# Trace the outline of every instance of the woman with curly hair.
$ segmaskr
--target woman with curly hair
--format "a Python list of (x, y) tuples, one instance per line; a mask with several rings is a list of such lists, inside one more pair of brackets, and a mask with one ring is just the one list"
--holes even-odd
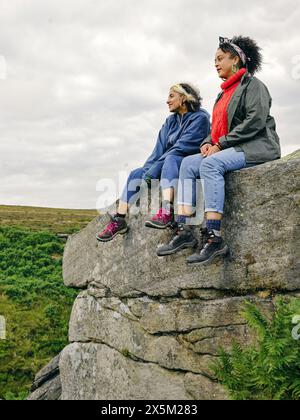
[[(224, 208), (225, 192), (225, 184), (224, 177), (226, 173), (281, 158), (279, 138), (276, 132), (276, 125), (274, 119), (270, 114), (272, 100), (266, 86), (253, 75), (261, 69), (262, 61), (261, 50), (253, 39), (246, 37), (239, 36), (232, 39), (220, 38), (219, 45), (215, 57), (215, 67), (219, 77), (223, 80), (221, 87), (222, 91), (219, 95), (214, 107), (211, 133), (203, 142), (200, 149), (201, 153), (184, 159), (180, 168), (178, 226), (173, 239), (169, 244), (158, 249), (158, 256), (164, 256), (174, 254), (183, 249), (193, 247), (195, 243), (194, 227), (190, 225), (190, 218), (193, 214), (196, 206), (196, 195), (195, 188), (197, 179), (202, 179), (204, 188), (205, 214), (206, 226), (201, 229), (202, 237), (200, 249), (186, 260), (188, 264), (202, 264), (209, 263), (220, 255), (226, 255), (229, 249), (221, 235), (221, 222)], [(190, 179), (194, 188), (183, 188), (185, 179)]]
[(128, 213), (130, 206), (137, 201), (141, 185), (143, 180), (150, 184), (152, 180), (161, 180), (163, 203), (162, 207), (154, 218), (149, 223), (153, 227), (164, 229), (170, 226), (173, 222), (173, 210), (174, 190), (177, 186), (179, 175), (179, 171), (182, 160), (187, 156), (198, 153), (200, 145), (210, 132), (210, 116), (201, 106), (201, 97), (199, 92), (189, 84), (181, 83), (171, 87), (167, 103), (170, 111), (172, 115), (168, 117), (165, 123), (159, 133), (156, 145), (153, 152), (146, 162), (143, 167), (137, 169), (132, 171), (128, 179), (127, 184), (119, 201), (117, 214), (110, 216), (110, 222), (104, 230), (104, 231), (97, 235), (97, 239), (102, 242), (106, 242), (110, 241), (120, 234), (123, 235), (128, 232), (128, 226), (125, 218)]

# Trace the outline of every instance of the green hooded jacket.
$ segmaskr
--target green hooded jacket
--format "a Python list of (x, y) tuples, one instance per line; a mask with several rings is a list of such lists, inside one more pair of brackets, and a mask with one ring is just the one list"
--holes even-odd
[[(247, 73), (242, 78), (230, 102), (228, 108), (228, 123), (229, 131), (228, 135), (221, 137), (219, 142), (222, 149), (234, 147), (236, 151), (244, 151), (247, 163), (263, 163), (281, 158), (280, 140), (276, 132), (276, 126), (274, 118), (270, 114), (270, 110), (272, 103), (272, 99), (267, 88), (261, 81)], [(211, 134), (204, 141), (201, 146), (208, 143), (212, 144)], [(223, 91), (218, 96), (216, 103), (223, 96)]]

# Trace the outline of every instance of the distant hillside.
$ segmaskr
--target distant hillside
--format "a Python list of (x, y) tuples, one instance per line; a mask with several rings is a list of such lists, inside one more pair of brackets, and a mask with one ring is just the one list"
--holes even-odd
[(0, 226), (4, 226), (28, 228), (37, 231), (48, 231), (58, 233), (72, 233), (81, 229), (89, 223), (92, 219), (98, 215), (97, 210), (80, 210), (58, 209), (46, 208), (0, 205)]
[(27, 394), (37, 371), (62, 350), (67, 343), (68, 333), (68, 325), (72, 304), (78, 292), (64, 288), (62, 277), (62, 260), (65, 243), (57, 237), (57, 233), (72, 233), (80, 230), (96, 217), (98, 212), (91, 210), (72, 210), (11, 206), (1, 206), (0, 207), (0, 315), (5, 318), (7, 326), (7, 340), (0, 340), (0, 399), (23, 399)]

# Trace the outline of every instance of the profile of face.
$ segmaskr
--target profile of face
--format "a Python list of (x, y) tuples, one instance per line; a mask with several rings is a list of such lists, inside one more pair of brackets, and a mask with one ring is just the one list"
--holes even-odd
[(238, 66), (240, 60), (239, 57), (235, 56), (234, 58), (231, 58), (231, 54), (228, 52), (224, 52), (219, 48), (216, 53), (215, 60), (215, 66), (219, 76), (221, 79), (226, 80), (234, 74), (232, 70), (234, 66)]
[(184, 106), (183, 104), (184, 100), (184, 95), (178, 93), (171, 89), (168, 97), (167, 104), (169, 107), (169, 111), (173, 113), (178, 112), (180, 112)]

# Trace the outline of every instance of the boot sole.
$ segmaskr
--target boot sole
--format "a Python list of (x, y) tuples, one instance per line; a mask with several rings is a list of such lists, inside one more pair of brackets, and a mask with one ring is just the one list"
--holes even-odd
[(118, 232), (110, 238), (106, 239), (99, 238), (97, 235), (96, 239), (100, 242), (104, 242), (106, 243), (111, 241), (118, 235), (124, 235), (129, 232), (129, 227), (126, 228)]
[(145, 227), (161, 230), (164, 230), (172, 226), (173, 222), (170, 222), (165, 225), (161, 225), (161, 226), (156, 225), (150, 221), (148, 221), (145, 223)]
[(200, 265), (206, 265), (210, 263), (216, 258), (219, 256), (226, 256), (229, 252), (229, 248), (227, 245), (221, 250), (216, 252), (208, 259), (204, 261), (198, 262), (191, 262), (187, 261), (187, 264), (190, 265), (195, 265), (193, 266)]
[(166, 256), (173, 255), (182, 250), (190, 248), (194, 248), (198, 243), (198, 242), (195, 238), (195, 240), (189, 243), (184, 244), (172, 250), (161, 253), (157, 252), (157, 256), (161, 257)]

